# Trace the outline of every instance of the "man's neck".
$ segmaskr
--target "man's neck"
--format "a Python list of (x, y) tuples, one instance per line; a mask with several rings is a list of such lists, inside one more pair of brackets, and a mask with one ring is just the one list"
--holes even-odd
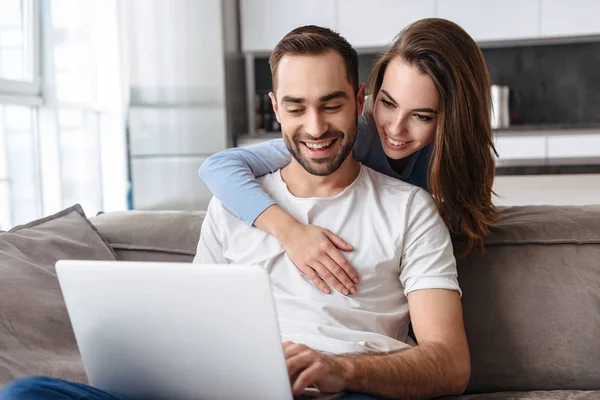
[(305, 198), (314, 197), (331, 197), (340, 193), (353, 182), (358, 177), (361, 167), (351, 154), (334, 173), (326, 176), (316, 176), (309, 173), (293, 158), (290, 164), (281, 170), (281, 176), (291, 194), (297, 197)]

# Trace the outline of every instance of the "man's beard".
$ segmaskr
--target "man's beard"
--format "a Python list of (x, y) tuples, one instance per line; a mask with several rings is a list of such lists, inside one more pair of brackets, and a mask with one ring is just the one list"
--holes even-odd
[[(352, 151), (356, 137), (357, 121), (355, 121), (353, 126), (349, 127), (346, 133), (339, 130), (329, 130), (317, 138), (315, 138), (308, 134), (303, 133), (294, 135), (291, 139), (289, 135), (283, 134), (283, 138), (286, 146), (289, 152), (308, 173), (317, 176), (327, 176), (337, 171)], [(316, 159), (309, 159), (305, 157), (300, 148), (305, 145), (301, 142), (315, 140), (335, 140), (342, 142), (337, 153), (328, 158)], [(337, 146), (339, 143), (332, 143), (331, 146)]]

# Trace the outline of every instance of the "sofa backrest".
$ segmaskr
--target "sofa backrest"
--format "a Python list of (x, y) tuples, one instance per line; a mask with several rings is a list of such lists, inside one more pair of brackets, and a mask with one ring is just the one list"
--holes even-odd
[(502, 220), (494, 227), (483, 252), (475, 251), (466, 259), (459, 259), (459, 279), (463, 294), (464, 319), (472, 357), (472, 375), (468, 392), (483, 392), (509, 390), (600, 389), (600, 339), (596, 336), (600, 331), (600, 206), (571, 207), (551, 206), (525, 206), (502, 209)]
[[(600, 389), (600, 340), (595, 336), (600, 330), (600, 206), (525, 206), (502, 209), (502, 219), (493, 229), (482, 251), (476, 250), (466, 258), (458, 260), (459, 279), (463, 294), (464, 319), (472, 358), (472, 376), (467, 393), (513, 390)], [(102, 214), (91, 220), (109, 242), (122, 260), (191, 262), (194, 257), (204, 213), (200, 212), (130, 212)]]
[(204, 211), (125, 211), (99, 214), (91, 220), (101, 234), (105, 237), (122, 261), (148, 261), (191, 262), (195, 255), (200, 233), (201, 226), (205, 213)]

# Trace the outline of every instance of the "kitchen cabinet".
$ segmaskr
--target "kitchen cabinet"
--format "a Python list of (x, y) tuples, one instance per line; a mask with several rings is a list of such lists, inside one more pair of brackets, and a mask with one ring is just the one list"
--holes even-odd
[(475, 0), (425, 0), (418, 2), (411, 0), (373, 0), (369, 2), (362, 0), (304, 0), (299, 3), (288, 0), (254, 0), (240, 2), (242, 50), (249, 53), (269, 53), (283, 36), (291, 30), (301, 25), (314, 24), (329, 27), (339, 32), (357, 49), (385, 48), (404, 27), (417, 20), (428, 17), (439, 17), (451, 20), (459, 24), (478, 42), (508, 41), (524, 39), (594, 35), (600, 35), (600, 24), (597, 19), (600, 14), (600, 2), (593, 0), (507, 0), (494, 2)]
[(416, 2), (412, 0), (372, 0), (368, 2), (361, 0), (337, 0), (336, 12), (337, 30), (343, 36), (356, 48), (369, 48), (385, 46), (392, 42), (395, 36), (405, 27), (415, 21), (423, 18), (435, 16), (435, 0), (425, 0)]
[(596, 35), (600, 34), (600, 3), (596, 0), (541, 0), (541, 36), (546, 37), (576, 36), (585, 35)]
[(478, 42), (500, 40), (530, 39), (539, 37), (539, 0), (514, 0), (492, 1), (470, 0), (437, 0), (437, 16), (451, 20), (459, 24)]
[(600, 158), (600, 130), (598, 133), (584, 134), (571, 134), (553, 135), (548, 137), (548, 158), (582, 158), (595, 157)]
[(506, 137), (495, 135), (495, 144), (496, 150), (499, 154), (498, 165), (502, 165), (506, 160), (509, 164), (511, 160), (527, 160), (538, 161), (545, 160), (547, 156), (547, 136), (504, 136)]
[(332, 0), (303, 0), (299, 2), (288, 0), (255, 0), (247, 1), (240, 1), (241, 13), (241, 30), (242, 48), (244, 52), (271, 52), (275, 46), (289, 31), (300, 26), (311, 24), (327, 27), (335, 29), (335, 12), (336, 2)]

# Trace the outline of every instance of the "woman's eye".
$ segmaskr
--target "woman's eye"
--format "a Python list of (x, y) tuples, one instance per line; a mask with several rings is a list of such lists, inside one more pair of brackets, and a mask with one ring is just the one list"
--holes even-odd
[(390, 102), (385, 99), (381, 98), (380, 101), (384, 106), (388, 108), (392, 108), (393, 107), (393, 103)]
[(424, 115), (419, 114), (415, 114), (416, 117), (421, 121), (431, 121), (432, 119), (432, 117)]

